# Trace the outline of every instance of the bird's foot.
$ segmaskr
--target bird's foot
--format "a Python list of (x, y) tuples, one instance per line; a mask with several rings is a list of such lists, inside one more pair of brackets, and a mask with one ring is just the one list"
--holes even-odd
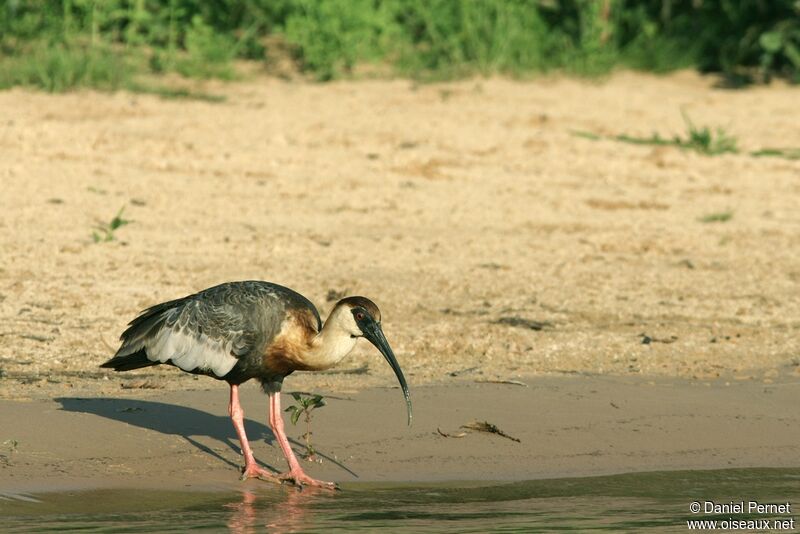
[(245, 481), (249, 478), (256, 478), (267, 481), (273, 482), (278, 484), (282, 483), (282, 479), (278, 478), (275, 474), (254, 464), (250, 464), (242, 468), (242, 473), (239, 480)]
[(314, 479), (305, 474), (306, 473), (301, 470), (296, 471), (291, 471), (276, 476), (282, 481), (290, 482), (297, 486), (310, 486), (330, 489), (334, 490), (338, 488), (337, 484), (333, 482), (319, 481), (321, 480)]

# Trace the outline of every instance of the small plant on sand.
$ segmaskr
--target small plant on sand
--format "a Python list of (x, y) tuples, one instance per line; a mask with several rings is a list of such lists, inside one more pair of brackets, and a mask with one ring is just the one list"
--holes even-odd
[(676, 136), (671, 139), (663, 138), (656, 132), (647, 138), (631, 136), (621, 134), (613, 138), (619, 141), (635, 144), (664, 145), (671, 145), (681, 148), (693, 150), (706, 155), (717, 155), (725, 153), (738, 153), (737, 140), (720, 127), (714, 130), (707, 126), (697, 127), (686, 113), (682, 111), (682, 115), (687, 128), (685, 137)]
[(124, 207), (122, 207), (109, 223), (96, 225), (95, 229), (92, 233), (92, 236), (95, 243), (112, 241), (116, 238), (114, 232), (121, 227), (130, 223), (131, 221), (123, 218)]
[(305, 417), (306, 431), (302, 436), (305, 440), (306, 450), (305, 459), (310, 460), (315, 460), (315, 451), (311, 442), (311, 428), (312, 412), (316, 409), (327, 405), (321, 395), (315, 395), (305, 394), (298, 392), (292, 392), (291, 395), (297, 403), (286, 408), (285, 412), (291, 412), (291, 421), (293, 425), (296, 425), (301, 415)]
[(763, 148), (756, 151), (751, 152), (751, 155), (755, 157), (778, 157), (791, 160), (795, 160), (800, 159), (800, 148)]
[(737, 142), (736, 138), (730, 135), (722, 128), (718, 127), (715, 134), (708, 126), (698, 128), (683, 110), (682, 115), (686, 124), (688, 136), (686, 139), (675, 138), (677, 145), (683, 147), (692, 149), (707, 155), (716, 155), (726, 153), (738, 153)]
[(723, 211), (725, 212), (720, 212), (708, 214), (700, 218), (700, 222), (707, 223), (726, 222), (732, 219), (733, 215), (733, 211)]
[[(705, 155), (713, 156), (728, 153), (739, 153), (736, 138), (728, 133), (723, 128), (719, 127), (714, 130), (707, 126), (698, 127), (694, 124), (686, 113), (681, 111), (686, 125), (686, 137), (676, 135), (670, 139), (655, 133), (648, 137), (633, 136), (622, 134), (606, 137), (621, 142), (632, 144), (664, 146), (675, 146), (680, 148), (693, 150)], [(574, 131), (573, 135), (592, 140), (599, 140), (605, 137), (590, 132)], [(777, 155), (771, 153), (763, 155)]]

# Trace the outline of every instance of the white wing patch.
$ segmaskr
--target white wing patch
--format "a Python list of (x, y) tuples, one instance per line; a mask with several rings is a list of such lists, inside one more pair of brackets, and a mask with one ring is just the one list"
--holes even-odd
[(164, 363), (171, 361), (176, 366), (185, 371), (204, 370), (213, 372), (217, 377), (223, 377), (234, 367), (238, 360), (231, 354), (232, 342), (212, 339), (204, 334), (188, 334), (179, 328), (162, 328), (157, 335), (147, 340), (144, 345), (149, 360)]

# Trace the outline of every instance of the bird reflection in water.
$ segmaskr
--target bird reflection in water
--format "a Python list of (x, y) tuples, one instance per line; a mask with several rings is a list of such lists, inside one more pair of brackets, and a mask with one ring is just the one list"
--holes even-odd
[(240, 502), (232, 502), (225, 506), (232, 512), (226, 524), (230, 531), (237, 534), (244, 533), (260, 532), (266, 528), (269, 533), (290, 533), (308, 530), (311, 526), (309, 522), (309, 513), (314, 502), (321, 498), (330, 497), (329, 493), (313, 487), (306, 487), (301, 490), (287, 487), (285, 492), (275, 493), (258, 492), (248, 489), (242, 491)]

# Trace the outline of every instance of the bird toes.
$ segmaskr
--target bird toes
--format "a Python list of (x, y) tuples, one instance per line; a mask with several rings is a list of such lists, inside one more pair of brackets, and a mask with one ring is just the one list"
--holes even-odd
[(282, 481), (291, 483), (299, 487), (308, 486), (317, 487), (334, 490), (338, 490), (339, 488), (335, 482), (330, 482), (318, 480), (310, 477), (303, 472), (291, 472), (292, 471), (277, 476)]
[(241, 482), (250, 478), (255, 478), (280, 484), (282, 481), (272, 473), (257, 466), (252, 465), (242, 468), (242, 473), (240, 477)]

